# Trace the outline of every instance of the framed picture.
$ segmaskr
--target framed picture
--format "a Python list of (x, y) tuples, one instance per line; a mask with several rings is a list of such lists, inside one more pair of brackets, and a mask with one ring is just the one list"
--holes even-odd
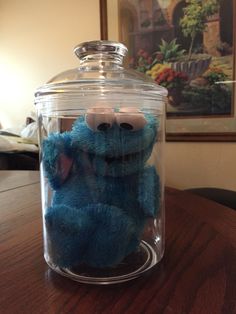
[(236, 141), (236, 134), (235, 59), (235, 52), (236, 0), (208, 0), (204, 1), (192, 0), (100, 0), (101, 30), (101, 38), (120, 41), (128, 47), (129, 53), (126, 60), (127, 65), (151, 77), (159, 84), (167, 88), (168, 92), (168, 98), (166, 104), (166, 139), (173, 141)]

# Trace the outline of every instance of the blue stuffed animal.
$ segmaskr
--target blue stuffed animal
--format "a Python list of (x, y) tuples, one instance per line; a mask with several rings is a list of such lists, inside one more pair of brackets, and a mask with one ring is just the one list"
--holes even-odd
[(108, 108), (93, 108), (88, 110), (86, 115), (78, 118), (75, 122), (71, 131), (62, 133), (52, 133), (43, 142), (42, 157), (44, 172), (53, 191), (51, 206), (46, 209), (45, 218), (49, 248), (49, 253), (53, 262), (60, 267), (72, 268), (81, 264), (99, 268), (113, 267), (120, 263), (124, 258), (138, 248), (147, 219), (156, 217), (159, 206), (159, 177), (154, 166), (145, 165), (152, 152), (153, 146), (157, 139), (158, 120), (152, 115), (142, 113), (137, 110), (131, 113), (129, 108), (122, 108), (118, 113)]

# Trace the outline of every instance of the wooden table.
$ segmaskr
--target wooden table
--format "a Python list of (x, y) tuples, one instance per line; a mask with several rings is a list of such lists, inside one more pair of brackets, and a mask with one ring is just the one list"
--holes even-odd
[(184, 313), (208, 314), (227, 313), (236, 313), (236, 211), (194, 195), (170, 188), (166, 188), (166, 250), (163, 260), (155, 270), (148, 275), (127, 283), (113, 286), (92, 286), (74, 282), (55, 273), (49, 269), (43, 258), (42, 230), (39, 176), (38, 172), (0, 171), (0, 304), (0, 313), (14, 314), (51, 313), (158, 313), (169, 313), (173, 314)]

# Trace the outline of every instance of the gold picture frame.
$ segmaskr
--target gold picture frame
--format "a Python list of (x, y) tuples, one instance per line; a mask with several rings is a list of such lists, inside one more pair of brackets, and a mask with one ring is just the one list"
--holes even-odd
[[(134, 42), (134, 37), (141, 37), (150, 42), (150, 38), (154, 38), (160, 29), (164, 30), (163, 24), (158, 27), (158, 15), (159, 17), (159, 24), (163, 23), (163, 18), (160, 20), (160, 14), (174, 14), (176, 6), (185, 1), (171, 0), (149, 0), (145, 1), (137, 0), (100, 0), (101, 39), (117, 40), (122, 42), (130, 48), (126, 41), (125, 36), (132, 38), (131, 42), (136, 46), (131, 48), (131, 52), (138, 49), (138, 41)], [(190, 111), (183, 114), (180, 112), (168, 112), (167, 106), (166, 123), (166, 137), (167, 141), (222, 141), (227, 142), (236, 141), (236, 111), (235, 82), (235, 40), (236, 32), (233, 31), (236, 25), (235, 19), (236, 13), (236, 0), (226, 0), (222, 1), (232, 3), (232, 25), (224, 24), (224, 32), (227, 33), (229, 26), (232, 33), (232, 44), (228, 49), (232, 48), (232, 55), (229, 54), (227, 60), (229, 59), (232, 66), (232, 73), (230, 77), (224, 81), (225, 86), (231, 86), (231, 91), (230, 106), (228, 103), (227, 111), (214, 114), (201, 114), (201, 110), (196, 114)], [(211, 42), (215, 39), (212, 38), (214, 31), (220, 27), (219, 20), (219, 14), (225, 14), (225, 11), (208, 17), (208, 33), (204, 41), (204, 46), (207, 42)], [(128, 20), (133, 19), (133, 24), (136, 25), (133, 29), (127, 31), (127, 26), (124, 22), (124, 17), (126, 13)], [(142, 23), (140, 25), (140, 7), (143, 13)], [(139, 26), (135, 20), (139, 15)], [(123, 23), (120, 23), (123, 15)], [(177, 37), (176, 36), (169, 37), (173, 39)], [(229, 21), (229, 15), (226, 20)], [(133, 16), (129, 15), (133, 12)], [(171, 25), (172, 29), (175, 26)]]

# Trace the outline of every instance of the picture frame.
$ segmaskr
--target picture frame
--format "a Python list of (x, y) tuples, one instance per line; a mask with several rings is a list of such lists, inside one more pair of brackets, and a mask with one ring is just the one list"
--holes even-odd
[[(236, 141), (236, 101), (235, 74), (236, 70), (235, 57), (235, 51), (236, 33), (234, 29), (236, 25), (236, 0), (223, 0), (232, 4), (232, 24), (228, 23), (229, 15), (220, 34), (219, 14), (229, 14), (222, 11), (222, 12), (208, 16), (207, 21), (208, 34), (202, 39), (204, 44), (209, 50), (214, 48), (211, 57), (210, 67), (204, 71), (204, 75), (209, 70), (218, 68), (213, 64), (219, 64), (224, 70), (224, 60), (229, 60), (228, 69), (233, 70), (218, 84), (223, 84), (223, 93), (221, 90), (216, 94), (219, 99), (226, 93), (226, 97), (219, 104), (224, 106), (216, 114), (213, 110), (208, 113), (205, 108), (217, 108), (217, 98), (211, 99), (211, 107), (205, 98), (200, 107), (201, 101), (198, 102), (198, 98), (203, 95), (200, 92), (202, 91), (213, 97), (215, 90), (208, 89), (208, 85), (201, 89), (197, 86), (198, 94), (195, 103), (199, 104), (198, 112), (190, 110), (194, 103), (191, 97), (189, 102), (183, 102), (182, 108), (189, 106), (189, 111), (182, 112), (178, 109), (169, 111), (169, 100), (166, 106), (166, 141), (199, 141), (204, 142), (215, 141), (232, 142)], [(137, 52), (138, 46), (141, 42), (146, 42), (150, 43), (157, 35), (159, 30), (158, 23), (161, 24), (162, 31), (165, 31), (163, 19), (160, 14), (171, 12), (174, 14), (176, 5), (182, 2), (181, 0), (108, 0), (100, 0), (100, 15), (101, 39), (106, 40), (113, 40), (123, 42), (132, 53)], [(135, 20), (139, 15), (139, 28), (133, 29), (127, 34), (127, 26), (124, 21), (125, 12), (126, 13), (128, 22), (131, 19)], [(183, 39), (176, 30), (173, 36), (173, 24), (172, 26), (172, 35), (170, 35), (169, 43), (176, 38), (177, 43)], [(192, 79), (188, 89), (195, 91), (193, 81), (199, 78), (199, 85), (201, 78), (206, 79), (201, 75)], [(129, 16), (129, 11), (124, 11), (124, 3), (126, 9), (133, 10), (139, 10), (138, 15)], [(218, 37), (222, 46), (216, 49), (212, 43), (215, 42)], [(222, 41), (223, 35), (231, 41), (231, 45), (227, 44)], [(223, 59), (221, 49), (228, 49)], [(159, 43), (155, 43), (155, 50), (161, 43), (161, 36)], [(132, 38), (127, 46), (127, 37)], [(184, 97), (186, 97), (188, 90), (186, 86)], [(142, 37), (143, 41), (137, 40), (137, 37)], [(121, 26), (121, 15), (124, 18)], [(140, 8), (142, 8), (142, 19), (141, 17)], [(202, 111), (204, 101), (206, 105)], [(221, 15), (221, 24), (224, 15)], [(229, 39), (229, 32), (231, 35), (231, 39)], [(214, 53), (219, 55), (214, 57)], [(147, 43), (145, 47), (149, 47)], [(134, 2), (139, 2), (138, 5)], [(136, 37), (136, 42), (133, 38)]]

